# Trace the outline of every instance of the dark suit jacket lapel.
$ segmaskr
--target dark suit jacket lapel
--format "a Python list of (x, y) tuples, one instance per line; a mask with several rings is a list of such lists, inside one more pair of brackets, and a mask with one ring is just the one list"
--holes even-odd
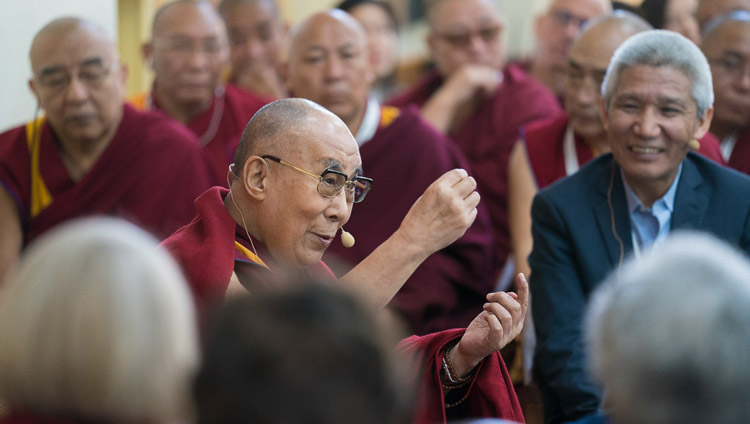
[[(600, 180), (597, 186), (599, 198), (594, 206), (596, 219), (599, 228), (612, 264), (619, 264), (621, 249), (612, 229), (612, 217), (614, 216), (616, 232), (623, 244), (623, 257), (633, 250), (629, 214), (619, 167), (610, 159), (611, 166), (604, 166)], [(607, 194), (609, 189), (610, 181), (612, 182), (611, 195), (612, 206), (611, 211), (607, 199)]]
[(693, 161), (688, 157), (683, 162), (683, 169), (678, 184), (675, 198), (674, 209), (671, 220), (671, 230), (681, 228), (700, 228), (709, 203), (708, 195), (703, 191), (703, 179)]

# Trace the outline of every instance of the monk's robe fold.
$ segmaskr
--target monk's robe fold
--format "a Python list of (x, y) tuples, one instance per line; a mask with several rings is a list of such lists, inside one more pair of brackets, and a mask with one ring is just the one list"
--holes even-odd
[(478, 367), (476, 375), (470, 386), (468, 396), (463, 403), (446, 411), (445, 406), (445, 397), (440, 381), (443, 349), (451, 342), (460, 338), (465, 330), (450, 330), (423, 336), (413, 336), (403, 340), (398, 347), (400, 358), (414, 363), (413, 372), (410, 379), (416, 381), (418, 395), (412, 422), (416, 424), (425, 424), (444, 423), (450, 420), (466, 420), (478, 418), (497, 418), (524, 423), (522, 411), (505, 365), (499, 352), (495, 352), (484, 359)]
[[(569, 125), (569, 118), (566, 113), (562, 113), (554, 118), (536, 121), (525, 126), (521, 132), (521, 138), (525, 145), (528, 159), (539, 190), (566, 176), (565, 157), (564, 151), (565, 135)], [(700, 141), (699, 153), (721, 164), (724, 164), (718, 142), (712, 134), (708, 133)], [(594, 158), (594, 152), (579, 135), (574, 132), (573, 136), (577, 162), (581, 167)]]
[[(179, 229), (162, 243), (170, 252), (180, 265), (190, 286), (202, 322), (210, 318), (215, 310), (222, 302), (236, 264), (243, 265), (243, 271), (252, 278), (254, 285), (267, 286), (274, 282), (273, 270), (279, 267), (277, 263), (260, 241), (248, 235), (229, 213), (223, 202), (230, 190), (219, 187), (212, 187), (195, 199), (195, 208), (198, 214), (189, 224)], [(314, 277), (336, 278), (330, 270), (322, 261), (317, 265), (306, 270)], [(257, 260), (253, 257), (257, 253)]]
[[(343, 275), (366, 257), (396, 231), (410, 208), (432, 182), (451, 169), (464, 168), (472, 175), (470, 167), (460, 150), (449, 140), (422, 119), (414, 106), (400, 110), (386, 106), (382, 108), (380, 124), (373, 137), (359, 148), (365, 175), (374, 179), (374, 186), (363, 203), (355, 205), (345, 228), (356, 237), (356, 244), (351, 248), (345, 248), (337, 239), (333, 242), (324, 256), (324, 260), (331, 264), (337, 275)], [(486, 209), (480, 204), (476, 220), (463, 236), (451, 245), (432, 255), (423, 262), (389, 304), (405, 317), (412, 330), (418, 335), (446, 329), (466, 327), (482, 308), (487, 293), (493, 291), (494, 244), (492, 238), (492, 229)], [(331, 257), (337, 257), (353, 265), (338, 264)]]
[[(194, 214), (192, 200), (209, 186), (208, 168), (195, 136), (178, 123), (164, 118), (161, 114), (140, 112), (124, 104), (122, 120), (112, 140), (93, 166), (78, 182), (72, 180), (62, 159), (56, 135), (47, 122), (40, 120), (39, 124), (14, 128), (0, 135), (0, 182), (16, 202), (26, 244), (57, 224), (74, 218), (93, 215), (110, 215), (126, 219), (150, 232), (159, 238), (164, 238), (189, 221)], [(28, 134), (39, 139), (35, 144), (28, 140)]]
[(728, 166), (743, 173), (750, 175), (750, 128), (746, 128), (738, 133), (736, 143), (727, 162)]
[[(204, 149), (205, 155), (210, 164), (213, 185), (226, 186), (226, 180), (228, 167), (234, 160), (234, 155), (245, 127), (252, 116), (270, 100), (258, 96), (228, 84), (217, 89), (209, 108), (191, 119), (185, 124), (199, 139)], [(130, 100), (137, 108), (163, 110), (153, 92), (150, 94), (144, 93)]]
[[(516, 65), (508, 65), (503, 73), (503, 81), (494, 94), (480, 104), (473, 114), (469, 116), (455, 133), (449, 134), (450, 138), (459, 146), (468, 160), (478, 184), (478, 190), (489, 211), (493, 226), (496, 249), (495, 260), (498, 268), (503, 266), (510, 251), (510, 244), (507, 220), (507, 172), (510, 153), (519, 136), (519, 129), (527, 123), (556, 115), (561, 110), (556, 97), (542, 85), (527, 75)], [(389, 103), (396, 106), (415, 104), (421, 107), (440, 88), (444, 81), (440, 75), (435, 72), (427, 75), (410, 90), (392, 99)]]

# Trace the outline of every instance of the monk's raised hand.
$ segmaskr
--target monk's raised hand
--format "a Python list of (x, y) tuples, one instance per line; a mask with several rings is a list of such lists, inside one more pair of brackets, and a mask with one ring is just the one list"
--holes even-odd
[(518, 293), (495, 292), (487, 295), (488, 302), (484, 306), (483, 310), (470, 324), (457, 345), (449, 352), (453, 364), (457, 372), (461, 375), (466, 374), (484, 358), (493, 352), (501, 349), (521, 333), (529, 302), (529, 288), (525, 277), (519, 273), (516, 279)]
[(477, 182), (462, 169), (454, 169), (444, 174), (430, 185), (423, 194), (414, 204), (404, 219), (397, 233), (408, 243), (420, 246), (428, 255), (447, 246), (463, 235), (476, 218), (477, 212), (476, 208), (480, 200), (480, 195), (475, 191)]
[(495, 92), (502, 80), (502, 76), (501, 72), (493, 68), (483, 65), (468, 64), (464, 65), (451, 75), (444, 86), (446, 92), (450, 93), (456, 103), (461, 103), (469, 99), (477, 94), (488, 96)]

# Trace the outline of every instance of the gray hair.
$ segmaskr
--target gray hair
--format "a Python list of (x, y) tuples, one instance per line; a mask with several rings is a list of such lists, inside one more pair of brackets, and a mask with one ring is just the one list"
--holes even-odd
[(109, 218), (97, 218), (65, 224), (49, 233), (28, 248), (19, 268), (10, 275), (0, 295), (0, 398), (14, 407), (56, 415), (75, 416), (96, 420), (165, 422), (184, 419), (189, 410), (189, 384), (199, 359), (196, 328), (192, 300), (180, 270), (169, 254), (159, 247), (155, 239), (131, 224)]
[(626, 263), (620, 272), (611, 275), (593, 295), (585, 321), (587, 341), (593, 375), (604, 385), (605, 399), (604, 404), (618, 424), (695, 423), (750, 423), (750, 262), (739, 252), (709, 235), (697, 233), (683, 233), (671, 237), (663, 246), (654, 248), (649, 254)]
[(624, 42), (615, 52), (609, 64), (602, 86), (602, 95), (608, 108), (612, 96), (618, 84), (623, 71), (633, 66), (642, 65), (657, 67), (670, 67), (679, 71), (688, 77), (692, 84), (692, 97), (697, 106), (697, 118), (703, 118), (708, 108), (712, 106), (714, 98), (710, 68), (705, 57), (697, 46), (685, 37), (672, 31), (660, 30), (651, 30), (634, 35)]

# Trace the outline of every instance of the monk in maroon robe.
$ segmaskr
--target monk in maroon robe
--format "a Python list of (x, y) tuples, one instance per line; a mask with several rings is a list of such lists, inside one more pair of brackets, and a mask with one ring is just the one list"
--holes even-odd
[(389, 102), (397, 106), (412, 104), (419, 105), (426, 120), (448, 135), (464, 152), (477, 179), (480, 193), (492, 219), (496, 249), (496, 265), (498, 269), (504, 265), (510, 249), (507, 218), (507, 169), (510, 152), (517, 138), (519, 127), (532, 121), (552, 116), (559, 112), (560, 108), (553, 94), (514, 65), (509, 65), (503, 72), (502, 31), (502, 19), (491, 0), (445, 0), (435, 3), (426, 11), (430, 30), (428, 44), (437, 70), (423, 78), (410, 90)]
[(199, 2), (178, 0), (167, 4), (158, 10), (154, 18), (152, 40), (144, 45), (144, 54), (156, 75), (151, 94), (143, 94), (131, 100), (136, 107), (160, 110), (189, 127), (199, 137), (212, 170), (213, 184), (226, 185), (227, 167), (232, 161), (242, 131), (250, 118), (268, 100), (232, 86), (221, 84), (221, 71), (227, 63), (227, 40), (222, 20), (208, 1)]
[[(414, 202), (432, 182), (451, 169), (467, 167), (467, 162), (457, 147), (423, 120), (413, 107), (402, 109), (381, 105), (374, 99), (368, 100), (374, 76), (368, 62), (366, 34), (360, 24), (345, 12), (335, 10), (319, 13), (307, 19), (297, 27), (292, 39), (287, 81), (293, 95), (314, 101), (338, 115), (346, 124), (359, 143), (364, 168), (377, 183), (377, 188), (368, 195), (367, 207), (357, 210), (345, 227), (362, 241), (349, 248), (334, 242), (325, 258), (340, 276), (365, 258), (396, 230)], [(396, 295), (391, 304), (406, 320), (412, 330), (418, 334), (468, 325), (484, 302), (486, 294), (494, 290), (493, 267), (493, 249), (491, 225), (485, 209), (479, 208), (478, 217), (465, 234), (454, 243), (426, 259)], [(319, 61), (308, 61), (311, 54), (326, 58)], [(345, 259), (345, 265), (331, 259)]]
[[(261, 290), (264, 284), (279, 284), (277, 276), (287, 271), (322, 274), (330, 273), (320, 259), (337, 232), (347, 222), (354, 202), (362, 202), (372, 183), (363, 176), (357, 145), (344, 123), (322, 107), (303, 99), (286, 99), (271, 103), (257, 113), (244, 131), (232, 171), (233, 180), (229, 192), (214, 187), (195, 202), (200, 215), (164, 242), (183, 268), (196, 298), (204, 322), (211, 319), (216, 301), (234, 291)], [(429, 337), (415, 342), (426, 355), (425, 385), (440, 384), (431, 391), (422, 391), (416, 422), (432, 422), (434, 417), (445, 417), (445, 398), (435, 395), (451, 385), (446, 379), (469, 383), (461, 386), (467, 408), (459, 410), (464, 418), (493, 415), (521, 421), (522, 415), (498, 351), (520, 332), (528, 298), (528, 287), (523, 276), (518, 276), (519, 294), (492, 293), (487, 296), (488, 302), (463, 335), (458, 332)], [(430, 255), (448, 245), (463, 234), (476, 217), (479, 198), (475, 181), (462, 170), (452, 170), (435, 181), (414, 204), (396, 232), (338, 282), (356, 290), (376, 306), (385, 306), (413, 271)], [(454, 365), (441, 377), (441, 355)], [(448, 350), (444, 348), (460, 335), (460, 340)]]
[(198, 143), (194, 136), (178, 123), (156, 114), (139, 112), (124, 104), (125, 69), (119, 64), (115, 47), (104, 31), (93, 23), (74, 18), (54, 20), (38, 33), (33, 42), (30, 55), (34, 75), (29, 84), (47, 116), (0, 134), (0, 218), (3, 234), (0, 252), (0, 279), (26, 244), (59, 223), (80, 216), (104, 214), (125, 218), (162, 238), (188, 222), (193, 214), (192, 199), (209, 186), (208, 170)]
[(750, 88), (746, 64), (750, 59), (747, 47), (750, 40), (750, 12), (740, 12), (717, 17), (707, 28), (700, 48), (708, 59), (711, 70), (714, 93), (714, 114), (709, 131), (719, 139), (723, 158), (730, 167), (746, 174), (750, 174)]

